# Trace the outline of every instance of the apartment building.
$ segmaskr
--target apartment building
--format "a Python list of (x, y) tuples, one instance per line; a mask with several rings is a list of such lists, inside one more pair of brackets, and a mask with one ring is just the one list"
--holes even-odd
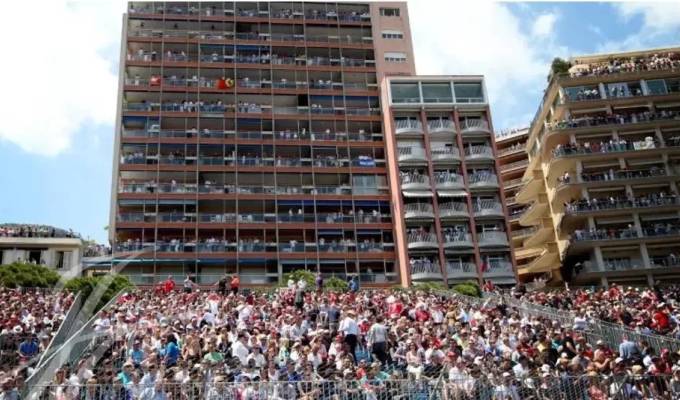
[(387, 78), (382, 83), (381, 96), (385, 128), (387, 160), (393, 213), (397, 263), (401, 266), (402, 277), (409, 280), (403, 284), (428, 281), (441, 281), (451, 284), (465, 280), (490, 281), (503, 285), (515, 284), (515, 270), (511, 251), (505, 196), (500, 189), (499, 170), (489, 107), (483, 77), (479, 76), (401, 76)]
[(554, 70), (540, 107), (531, 126), (527, 143), (529, 162), (522, 188), (515, 196), (517, 202), (530, 206), (519, 219), (522, 226), (533, 227), (540, 238), (540, 255), (518, 271), (523, 281), (548, 272), (554, 281), (569, 280), (577, 284), (608, 284), (612, 282), (646, 284), (679, 276), (680, 205), (677, 186), (680, 177), (680, 47), (578, 57), (572, 59), (560, 70)]
[(110, 230), (114, 253), (113, 269), (129, 275), (136, 283), (151, 284), (170, 275), (180, 280), (189, 273), (201, 284), (210, 284), (226, 273), (238, 273), (244, 285), (268, 285), (279, 281), (283, 273), (302, 268), (321, 271), (325, 276), (359, 276), (364, 284), (391, 285), (401, 280), (394, 261), (395, 248), (377, 80), (383, 75), (415, 73), (406, 3), (216, 2), (131, 2), (125, 15), (121, 55), (118, 124), (117, 128)]

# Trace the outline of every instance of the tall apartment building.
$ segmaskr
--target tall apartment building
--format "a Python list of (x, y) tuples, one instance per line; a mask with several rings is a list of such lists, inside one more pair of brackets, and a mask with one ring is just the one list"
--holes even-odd
[(393, 212), (397, 262), (401, 269), (403, 284), (426, 281), (443, 281), (449, 283), (467, 280), (490, 280), (498, 284), (515, 284), (515, 272), (508, 234), (509, 229), (504, 197), (498, 177), (498, 164), (490, 113), (483, 78), (479, 76), (414, 76), (410, 77), (389, 77), (382, 82), (381, 96), (384, 120), (387, 158)]
[(552, 271), (552, 280), (571, 280), (577, 284), (604, 284), (618, 282), (646, 284), (655, 280), (680, 277), (680, 203), (677, 199), (680, 174), (680, 47), (580, 57), (570, 60), (569, 71), (554, 72), (538, 112), (531, 126), (527, 146), (530, 161), (523, 188), (516, 196), (517, 201), (531, 205), (519, 221), (525, 226), (535, 226), (543, 237), (540, 256), (522, 270), (526, 278)]
[(540, 244), (540, 236), (535, 236), (538, 231), (537, 226), (523, 226), (520, 222), (525, 212), (530, 206), (518, 202), (515, 196), (522, 186), (522, 178), (529, 163), (526, 148), (526, 144), (529, 134), (529, 128), (523, 128), (497, 132), (495, 137), (500, 171), (501, 185), (505, 196), (508, 213), (514, 255), (517, 265), (517, 271), (520, 276), (528, 265), (540, 255), (540, 248), (534, 247), (538, 240)]
[(395, 263), (395, 248), (378, 86), (380, 76), (415, 73), (406, 3), (214, 2), (131, 2), (125, 15), (121, 55), (118, 121), (115, 152), (110, 238), (114, 246), (114, 269), (130, 275), (136, 283), (148, 284), (171, 275), (182, 280), (185, 273), (195, 275), (199, 284), (212, 283), (225, 273), (238, 273), (243, 284), (268, 284), (278, 282), (283, 273), (302, 268), (337, 276), (357, 275), (367, 284), (395, 284), (401, 279)]

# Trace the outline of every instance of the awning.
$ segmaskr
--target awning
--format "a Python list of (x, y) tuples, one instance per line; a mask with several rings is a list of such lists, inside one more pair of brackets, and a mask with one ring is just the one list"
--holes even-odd
[(406, 197), (432, 197), (434, 193), (427, 191), (403, 191), (403, 195)]
[(463, 190), (440, 190), (438, 191), (437, 192), (438, 196), (443, 197), (464, 197), (468, 196), (468, 192), (467, 192)]

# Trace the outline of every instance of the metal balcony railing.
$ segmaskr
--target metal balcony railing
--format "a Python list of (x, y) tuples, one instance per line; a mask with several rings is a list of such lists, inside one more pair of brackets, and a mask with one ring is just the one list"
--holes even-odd
[(416, 133), (423, 133), (423, 130), (421, 121), (414, 119), (396, 119), (395, 122), (395, 134), (411, 133), (415, 132)]
[(478, 239), (480, 244), (489, 245), (507, 245), (508, 241), (506, 232), (502, 231), (487, 231), (478, 233)]
[(450, 202), (444, 202), (439, 204), (439, 208), (440, 216), (443, 217), (447, 216), (466, 215), (468, 214), (468, 210), (467, 203), (463, 202), (458, 202), (452, 201)]
[(474, 159), (475, 158), (492, 158), (494, 157), (492, 148), (490, 146), (482, 145), (476, 145), (470, 146), (465, 147), (465, 154), (466, 158)]
[(455, 132), (455, 127), (452, 121), (448, 119), (428, 119), (428, 130), (430, 133), (445, 132)]
[(432, 214), (433, 212), (433, 208), (432, 204), (422, 203), (409, 203), (411, 204), (406, 204), (404, 209), (405, 213), (420, 214)]
[(487, 121), (479, 119), (467, 119), (469, 120), (464, 120), (460, 122), (461, 132), (471, 131), (485, 131), (490, 132), (489, 125)]

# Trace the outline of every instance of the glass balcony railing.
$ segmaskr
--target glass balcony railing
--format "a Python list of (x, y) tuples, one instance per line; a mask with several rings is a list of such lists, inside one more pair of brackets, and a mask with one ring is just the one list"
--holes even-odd
[(441, 279), (442, 276), (441, 271), (441, 267), (437, 261), (432, 261), (428, 259), (410, 259), (410, 266), (411, 278), (415, 280), (424, 279), (428, 279), (437, 278)]
[(473, 211), (476, 217), (489, 216), (503, 216), (504, 212), (501, 203), (495, 200), (482, 200), (473, 202)]
[(502, 231), (487, 231), (478, 233), (478, 241), (480, 246), (508, 246), (508, 241), (506, 232)]
[[(658, 148), (659, 146), (655, 140), (651, 137), (647, 140), (635, 141), (636, 142), (616, 141), (613, 140), (608, 142), (579, 144), (573, 145), (558, 145), (553, 151), (553, 157), (564, 157), (594, 154), (602, 154), (641, 150), (648, 150)], [(667, 147), (675, 147), (674, 143)]]
[(512, 263), (508, 261), (493, 261), (489, 262), (486, 268), (483, 272), (483, 277), (508, 276), (512, 276), (514, 275)]
[(627, 209), (648, 208), (674, 206), (680, 205), (680, 197), (673, 195), (652, 195), (648, 196), (643, 196), (632, 198), (604, 198), (584, 199), (568, 203), (565, 208), (566, 214), (574, 214), (605, 210)]
[(438, 243), (437, 238), (435, 234), (431, 233), (412, 232), (407, 235), (407, 240), (409, 248), (426, 247), (438, 247)]
[(639, 236), (637, 231), (633, 226), (628, 228), (612, 228), (608, 229), (602, 228), (587, 230), (576, 229), (571, 238), (572, 242), (592, 241), (615, 240), (621, 240), (638, 238)]
[(580, 182), (595, 182), (608, 181), (627, 180), (644, 179), (654, 177), (667, 176), (666, 170), (656, 167), (648, 169), (613, 170), (598, 172), (583, 172), (580, 177)]
[(460, 159), (460, 150), (456, 147), (435, 147), (431, 149), (431, 157), (433, 162), (442, 161), (455, 161)]
[(448, 279), (455, 279), (461, 277), (468, 278), (477, 276), (477, 267), (474, 263), (468, 262), (457, 262), (447, 261), (446, 265), (447, 267), (447, 275)]
[(435, 172), (435, 181), (437, 189), (456, 188), (461, 188), (464, 186), (463, 179), (462, 175), (456, 173), (445, 171), (447, 172)]
[(444, 246), (448, 248), (449, 247), (473, 247), (472, 238), (470, 233), (463, 231), (457, 231), (449, 230), (442, 232), (442, 236), (444, 241)]
[(482, 145), (476, 145), (474, 146), (469, 146), (465, 147), (465, 155), (466, 159), (471, 159), (469, 160), (478, 159), (493, 159), (494, 157), (492, 148), (490, 146)]

